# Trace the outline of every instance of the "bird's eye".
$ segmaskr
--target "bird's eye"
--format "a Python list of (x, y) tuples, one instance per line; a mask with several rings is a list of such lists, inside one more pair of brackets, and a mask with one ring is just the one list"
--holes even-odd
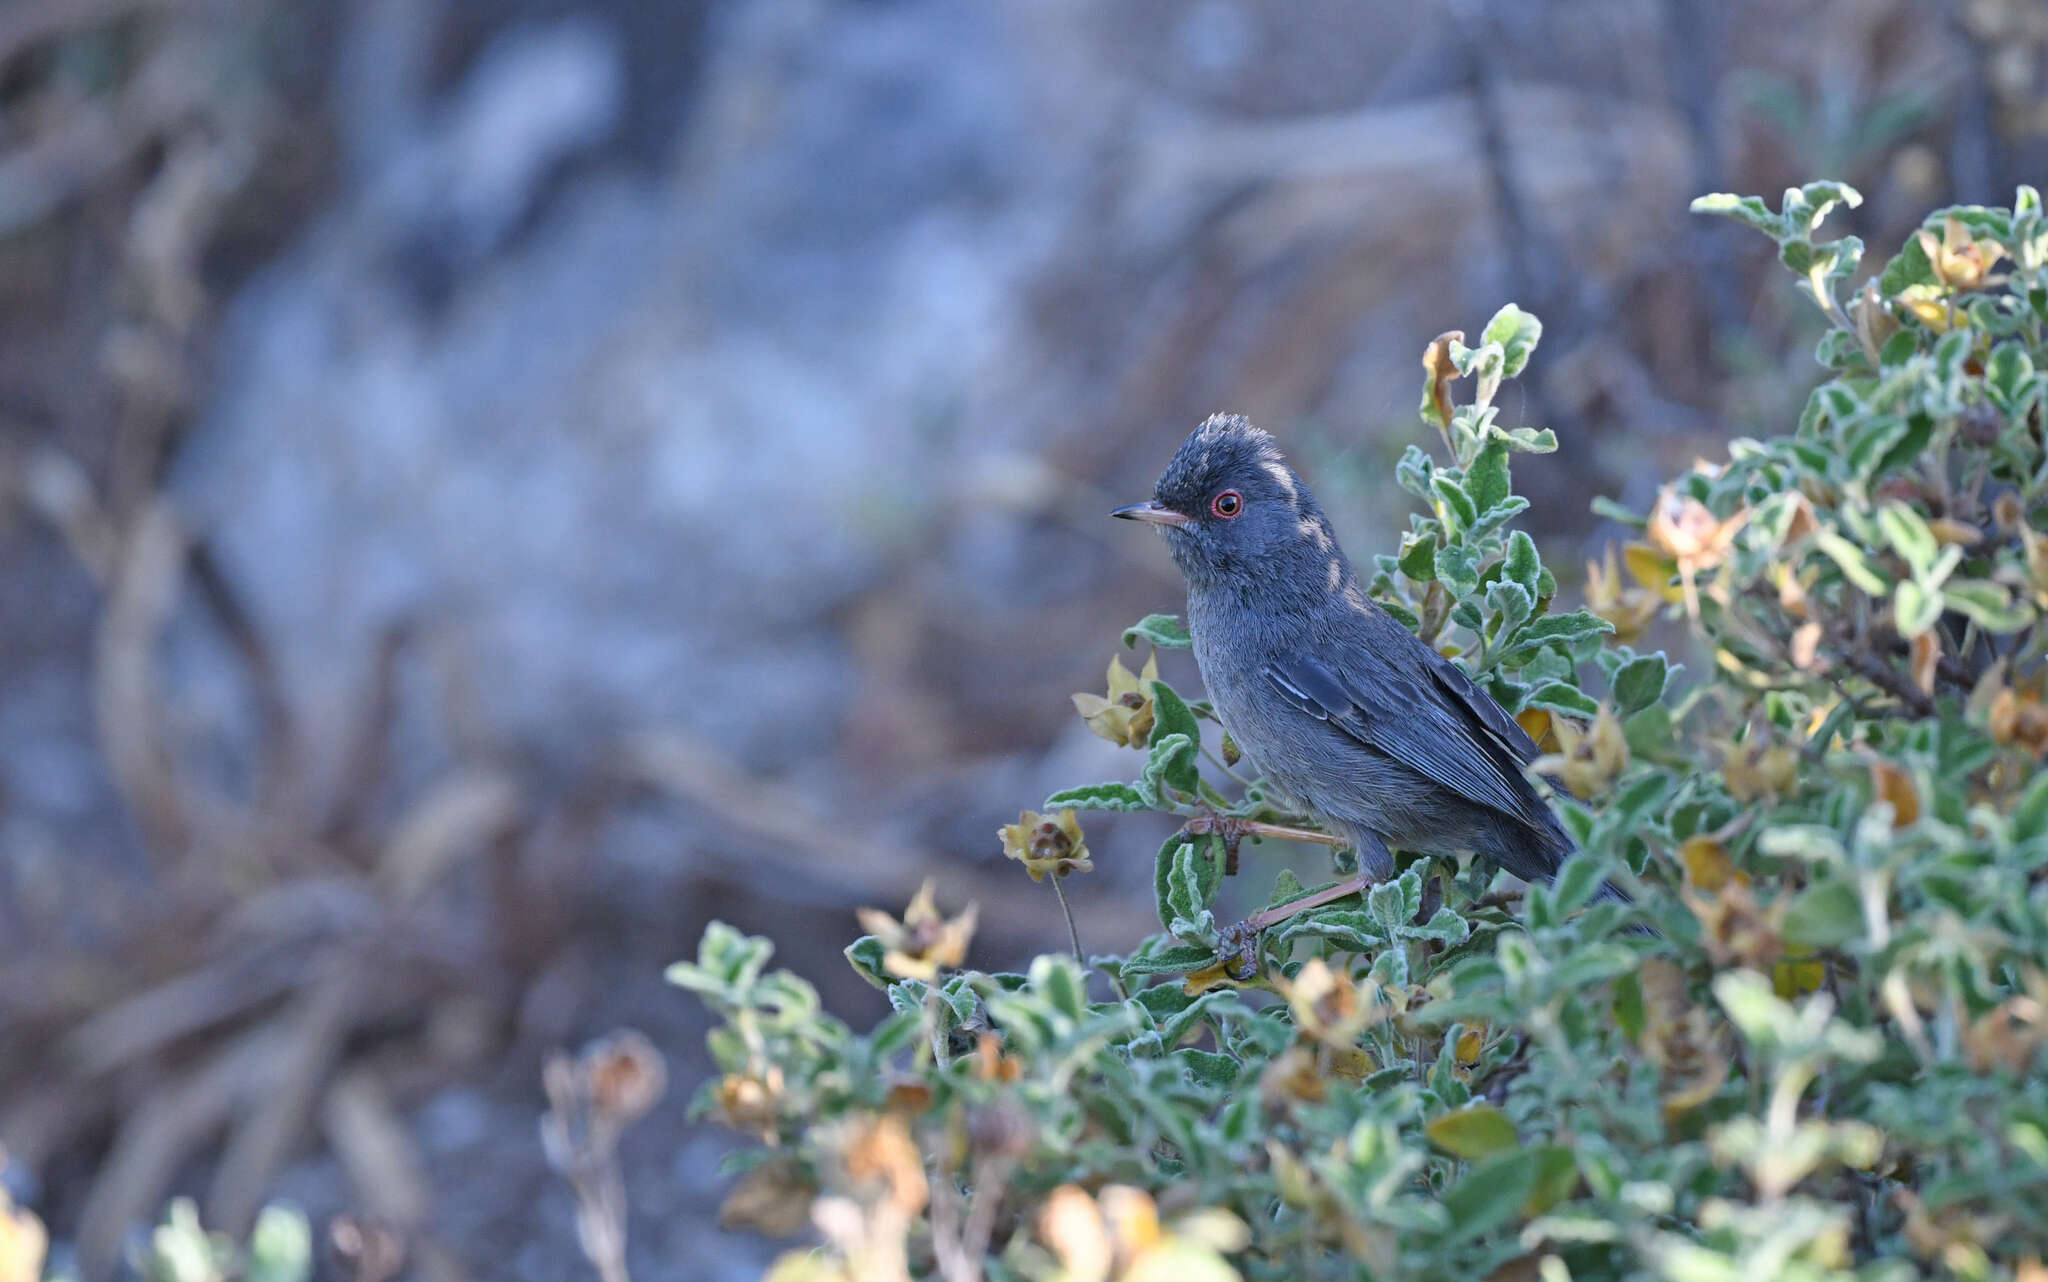
[(1226, 490), (1214, 496), (1210, 506), (1211, 511), (1216, 517), (1227, 520), (1236, 518), (1244, 508), (1243, 499), (1239, 492), (1232, 490)]

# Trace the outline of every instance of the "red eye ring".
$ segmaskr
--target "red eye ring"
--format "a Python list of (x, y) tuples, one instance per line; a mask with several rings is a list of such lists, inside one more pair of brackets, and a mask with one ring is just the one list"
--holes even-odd
[(1241, 514), (1244, 505), (1241, 494), (1234, 490), (1224, 490), (1213, 497), (1210, 506), (1211, 513), (1218, 518), (1226, 520), (1234, 519)]

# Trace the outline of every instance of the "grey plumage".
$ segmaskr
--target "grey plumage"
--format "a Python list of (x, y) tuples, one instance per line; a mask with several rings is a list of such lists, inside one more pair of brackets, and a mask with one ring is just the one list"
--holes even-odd
[[(1202, 423), (1179, 448), (1158, 483), (1153, 502), (1118, 512), (1159, 523), (1189, 590), (1188, 618), (1198, 664), (1219, 717), (1238, 745), (1270, 781), (1352, 844), (1366, 873), (1385, 878), (1394, 872), (1388, 846), (1426, 853), (1472, 853), (1525, 879), (1549, 879), (1574, 846), (1524, 771), (1538, 751), (1526, 732), (1460, 670), (1365, 595), (1308, 486), (1288, 467), (1270, 436), (1240, 416), (1217, 415)], [(1225, 517), (1214, 504), (1227, 491), (1239, 495), (1234, 516)]]

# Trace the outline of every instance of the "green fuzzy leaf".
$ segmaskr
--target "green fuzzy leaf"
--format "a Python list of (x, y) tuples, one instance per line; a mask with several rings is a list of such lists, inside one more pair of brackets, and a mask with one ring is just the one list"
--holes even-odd
[(2013, 599), (2004, 586), (1992, 582), (1949, 579), (1942, 584), (1941, 594), (1946, 608), (1957, 610), (1990, 633), (2007, 634), (2019, 631), (2032, 623), (2036, 616), (2033, 606), (2026, 601)]
[(1941, 546), (1922, 516), (1901, 502), (1889, 502), (1878, 509), (1877, 520), (1888, 542), (1906, 562), (1917, 577), (1928, 577)]
[[(1118, 968), (1118, 973), (1125, 980), (1157, 974), (1183, 974), (1208, 965), (1215, 957), (1210, 950), (1202, 947), (1182, 944), (1172, 944), (1154, 951), (1140, 951), (1124, 961)], [(1166, 986), (1166, 991), (1179, 994), (1180, 990), (1173, 986)], [(1145, 993), (1161, 991), (1157, 989), (1147, 989)]]
[(1177, 616), (1165, 614), (1150, 614), (1123, 632), (1123, 642), (1127, 648), (1134, 648), (1137, 641), (1142, 638), (1160, 649), (1187, 649), (1193, 644), (1190, 635)]
[(1625, 663), (1614, 675), (1612, 684), (1618, 712), (1625, 717), (1661, 699), (1668, 677), (1668, 662), (1662, 651), (1651, 654), (1638, 656)]
[(1937, 284), (1932, 263), (1916, 236), (1907, 236), (1899, 253), (1890, 260), (1879, 276), (1879, 292), (1887, 298), (1895, 298), (1913, 286)]
[(2031, 359), (2023, 343), (2008, 341), (1994, 348), (1985, 363), (1984, 377), (1986, 389), (2000, 408), (2010, 412), (2031, 382), (2034, 372)]
[(1647, 523), (1645, 515), (1636, 512), (1610, 497), (1597, 494), (1590, 502), (1590, 510), (1602, 519), (1614, 521), (1632, 529), (1641, 530)]
[(1939, 589), (1929, 589), (1917, 580), (1908, 579), (1898, 583), (1894, 595), (1894, 624), (1900, 635), (1910, 638), (1928, 631), (1938, 622), (1943, 609), (1943, 592)]
[(1266, 906), (1272, 907), (1298, 899), (1304, 895), (1304, 887), (1292, 869), (1282, 867), (1276, 876), (1273, 888), (1269, 896)]
[(1198, 918), (1212, 901), (1221, 878), (1222, 862), (1214, 841), (1184, 842), (1175, 853), (1168, 879), (1166, 906), (1174, 918), (1193, 921)]
[(1427, 921), (1421, 924), (1405, 923), (1397, 929), (1396, 933), (1399, 938), (1433, 941), (1448, 944), (1460, 943), (1470, 936), (1470, 924), (1458, 912), (1446, 906), (1437, 909)]
[(1835, 561), (1849, 581), (1871, 596), (1882, 596), (1888, 594), (1891, 586), (1888, 580), (1868, 559), (1860, 548), (1834, 531), (1823, 529), (1814, 535), (1815, 545)]
[(1489, 585), (1485, 594), (1486, 607), (1500, 622), (1500, 636), (1512, 635), (1515, 629), (1527, 620), (1533, 612), (1535, 603), (1532, 593), (1520, 584), (1503, 578)]
[(1783, 935), (1788, 944), (1803, 950), (1841, 947), (1864, 936), (1865, 925), (1862, 907), (1853, 887), (1838, 878), (1813, 883), (1795, 895), (1787, 908), (1783, 924)]
[(1068, 789), (1051, 794), (1040, 809), (1049, 811), (1064, 808), (1100, 811), (1133, 811), (1149, 809), (1145, 799), (1134, 786), (1120, 782), (1106, 782)]
[(1732, 1021), (1748, 1041), (1755, 1045), (1769, 1046), (1797, 1027), (1797, 1018), (1791, 1007), (1773, 993), (1769, 980), (1753, 971), (1729, 970), (1717, 975), (1712, 987), (1716, 997)]
[(1554, 614), (1532, 621), (1517, 639), (1517, 649), (1526, 650), (1544, 645), (1561, 644), (1568, 648), (1592, 637), (1612, 633), (1615, 627), (1609, 621), (1582, 609), (1565, 614)]
[(1195, 1085), (1224, 1090), (1234, 1087), (1238, 1077), (1238, 1062), (1230, 1055), (1185, 1048), (1174, 1052), (1169, 1058), (1179, 1065), (1189, 1081)]
[(1463, 543), (1451, 543), (1439, 547), (1435, 554), (1436, 576), (1456, 595), (1463, 596), (1474, 591), (1478, 585), (1477, 554)]
[(890, 982), (885, 991), (893, 1011), (901, 1014), (921, 1014), (929, 991), (929, 986), (922, 981), (911, 979)]
[(1177, 856), (1183, 846), (1190, 844), (1189, 839), (1176, 833), (1166, 839), (1155, 856), (1154, 869), (1155, 914), (1163, 927), (1169, 926), (1177, 915), (1169, 905), (1170, 885)]
[(1424, 1127), (1428, 1140), (1442, 1151), (1466, 1160), (1478, 1160), (1520, 1147), (1520, 1138), (1513, 1124), (1496, 1108), (1486, 1103), (1432, 1118)]
[(1502, 373), (1505, 378), (1514, 378), (1522, 372), (1541, 337), (1543, 327), (1537, 317), (1510, 302), (1500, 308), (1490, 320), (1482, 333), (1482, 344), (1499, 344), (1503, 352)]
[(1502, 501), (1488, 508), (1482, 509), (1477, 520), (1467, 533), (1467, 540), (1473, 543), (1485, 537), (1528, 508), (1528, 500), (1520, 496), (1511, 495)]
[[(1187, 994), (1180, 985), (1163, 984), (1135, 991), (1128, 1002), (1144, 1012), (1144, 1017), (1156, 1025), (1173, 1018), (1188, 1009), (1197, 999)], [(1200, 965), (1207, 958), (1197, 957), (1193, 964)], [(1197, 950), (1183, 949), (1182, 951), (1193, 952)]]
[(1435, 469), (1434, 463), (1420, 447), (1410, 444), (1405, 449), (1402, 457), (1397, 463), (1395, 472), (1397, 483), (1412, 496), (1425, 502), (1433, 500), (1432, 479)]
[(1670, 709), (1661, 703), (1655, 703), (1626, 718), (1623, 723), (1624, 736), (1632, 754), (1640, 758), (1661, 759), (1672, 745), (1674, 736), (1674, 723)]
[(1199, 780), (1196, 743), (1185, 734), (1160, 735), (1155, 731), (1151, 739), (1148, 760), (1135, 787), (1150, 808), (1168, 808), (1164, 788), (1171, 787), (1181, 792), (1191, 794), (1196, 793)]
[(1787, 189), (1782, 209), (1784, 231), (1789, 236), (1805, 236), (1810, 234), (1837, 204), (1853, 209), (1861, 205), (1862, 197), (1859, 191), (1846, 183), (1830, 180), (1808, 182), (1798, 189)]
[(1546, 454), (1556, 451), (1557, 443), (1555, 433), (1550, 429), (1535, 429), (1523, 427), (1511, 429), (1495, 429), (1496, 437), (1507, 444), (1510, 450), (1518, 452)]
[(695, 963), (677, 962), (666, 969), (667, 982), (708, 997), (744, 1001), (773, 953), (773, 944), (765, 938), (745, 935), (723, 922), (714, 921), (707, 926), (699, 946), (699, 956)]
[(1498, 440), (1489, 440), (1474, 460), (1466, 475), (1466, 487), (1479, 511), (1484, 513), (1508, 499), (1511, 493), (1511, 475), (1506, 444)]
[(1545, 708), (1576, 716), (1589, 718), (1596, 716), (1599, 710), (1597, 702), (1574, 685), (1564, 681), (1549, 681), (1538, 686), (1529, 693), (1524, 706)]
[(1411, 632), (1419, 631), (1421, 624), (1419, 616), (1405, 604), (1388, 598), (1378, 598), (1377, 603)]
[(2016, 840), (2023, 842), (2039, 841), (2048, 835), (2048, 770), (2036, 773), (2014, 810), (2012, 817), (2013, 834)]
[(1600, 862), (1582, 852), (1568, 858), (1560, 868), (1554, 881), (1551, 895), (1554, 912), (1560, 917), (1575, 911), (1589, 902), (1602, 885), (1603, 875)]
[(1432, 582), (1436, 578), (1435, 565), (1436, 552), (1439, 545), (1435, 539), (1411, 533), (1403, 542), (1397, 568), (1409, 578), (1417, 582)]
[(1412, 866), (1397, 879), (1372, 886), (1367, 893), (1367, 910), (1378, 926), (1378, 934), (1391, 939), (1401, 927), (1411, 921), (1420, 907), (1422, 891), (1420, 872)]
[(1783, 221), (1771, 212), (1760, 197), (1722, 192), (1701, 196), (1691, 201), (1690, 212), (1731, 218), (1776, 240), (1780, 238), (1783, 228)]
[(1085, 981), (1076, 962), (1066, 954), (1046, 954), (1033, 960), (1029, 974), (1029, 989), (1045, 998), (1053, 1011), (1077, 1022), (1089, 1013)]
[(1533, 596), (1539, 595), (1540, 578), (1542, 570), (1541, 560), (1533, 541), (1526, 532), (1517, 530), (1510, 536), (1503, 564), (1503, 575), (1520, 585)]
[(1472, 1170), (1443, 1196), (1442, 1203), (1451, 1220), (1447, 1241), (1469, 1241), (1515, 1220), (1535, 1192), (1540, 1168), (1538, 1154), (1532, 1150), (1500, 1152)]
[(1866, 482), (1882, 473), (1884, 462), (1898, 445), (1907, 439), (1912, 429), (1910, 419), (1894, 414), (1869, 416), (1852, 424), (1844, 434), (1843, 461), (1851, 476)]
[(873, 1031), (868, 1049), (875, 1062), (882, 1062), (907, 1049), (917, 1041), (922, 1029), (921, 1012), (897, 1012), (882, 1021)]
[[(1150, 692), (1153, 699), (1155, 718), (1154, 736), (1179, 734), (1188, 737), (1199, 749), (1201, 734), (1199, 721), (1186, 703), (1170, 685), (1155, 678), (1150, 684)], [(1191, 768), (1185, 782), (1178, 778), (1168, 778), (1170, 782), (1186, 791), (1194, 791), (1193, 772)]]
[(1630, 1042), (1639, 1042), (1647, 1025), (1647, 1011), (1640, 983), (1634, 972), (1624, 972), (1613, 981), (1614, 997), (1614, 1013), (1616, 1025)]
[(1569, 991), (1584, 988), (1592, 984), (1605, 982), (1638, 966), (1637, 956), (1626, 946), (1618, 944), (1582, 945), (1558, 963), (1551, 972), (1550, 983), (1559, 991)]
[(244, 1282), (306, 1282), (313, 1274), (312, 1233), (305, 1216), (298, 1210), (271, 1204), (262, 1209), (251, 1232), (247, 1259), (242, 1274)]
[(1460, 531), (1469, 529), (1477, 520), (1479, 511), (1472, 498), (1458, 481), (1443, 472), (1438, 472), (1432, 478), (1432, 488), (1441, 501), (1440, 511), (1454, 535)]
[(1291, 919), (1282, 927), (1278, 939), (1283, 943), (1302, 938), (1326, 940), (1340, 950), (1355, 953), (1371, 953), (1388, 944), (1388, 937), (1372, 913), (1357, 907), (1323, 907)]

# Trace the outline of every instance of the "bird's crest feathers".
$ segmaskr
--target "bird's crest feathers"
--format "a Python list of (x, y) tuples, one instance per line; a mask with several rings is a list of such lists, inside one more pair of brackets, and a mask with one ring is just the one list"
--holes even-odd
[(1258, 478), (1291, 501), (1298, 499), (1300, 482), (1287, 465), (1272, 437), (1242, 415), (1214, 414), (1199, 425), (1179, 447), (1160, 478), (1156, 497), (1169, 504), (1192, 505), (1216, 489)]

